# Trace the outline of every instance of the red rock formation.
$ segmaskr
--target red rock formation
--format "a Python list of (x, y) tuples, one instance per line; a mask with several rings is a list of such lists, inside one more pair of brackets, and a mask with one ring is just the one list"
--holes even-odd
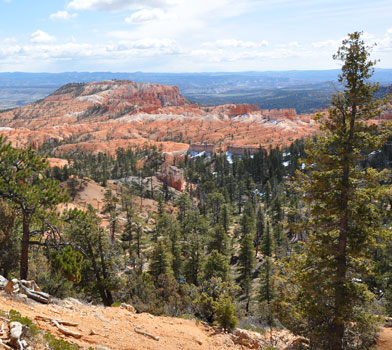
[(122, 81), (106, 81), (98, 83), (67, 84), (45, 99), (4, 113), (0, 113), (0, 134), (5, 135), (17, 148), (33, 144), (37, 147), (49, 142), (55, 149), (55, 154), (59, 155), (71, 152), (80, 152), (93, 153), (104, 152), (114, 154), (117, 147), (142, 147), (154, 145), (162, 149), (169, 159), (176, 159), (183, 156), (191, 144), (194, 150), (214, 152), (218, 149), (225, 150), (228, 146), (235, 147), (236, 152), (263, 147), (288, 145), (295, 139), (317, 132), (317, 127), (309, 116), (297, 115), (294, 109), (262, 111), (256, 106), (230, 104), (212, 107), (202, 107), (191, 104), (180, 94), (177, 87)]
[(276, 109), (266, 110), (268, 109), (261, 110), (261, 113), (265, 118), (275, 120), (281, 120), (288, 119), (292, 120), (296, 118), (297, 116), (296, 110), (293, 108), (289, 108), (291, 109)]
[(230, 146), (227, 146), (227, 151), (228, 151), (234, 155), (243, 155), (246, 153), (252, 154), (257, 153), (260, 149), (260, 147), (248, 147), (232, 145), (228, 145)]
[(217, 146), (213, 144), (200, 144), (191, 143), (189, 147), (189, 151), (199, 152), (203, 152), (204, 151), (208, 153), (216, 153), (217, 149)]
[(168, 184), (169, 186), (174, 188), (181, 192), (184, 190), (185, 186), (184, 170), (168, 164), (164, 164), (162, 167), (162, 172), (158, 174), (158, 178)]

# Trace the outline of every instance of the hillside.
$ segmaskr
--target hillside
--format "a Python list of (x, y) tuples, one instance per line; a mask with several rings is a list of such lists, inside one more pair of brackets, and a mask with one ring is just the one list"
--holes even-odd
[(280, 110), (260, 110), (258, 106), (232, 104), (213, 107), (202, 107), (191, 103), (180, 94), (177, 87), (154, 84), (125, 81), (103, 81), (105, 82), (78, 84), (67, 84), (46, 98), (23, 107), (0, 113), (0, 132), (7, 137), (15, 146), (22, 147), (30, 143), (38, 147), (46, 144), (58, 154), (80, 151), (88, 153), (112, 152), (119, 147), (154, 145), (161, 147), (163, 152), (186, 152), (191, 144), (198, 143), (213, 144), (224, 151), (229, 147), (238, 147), (242, 149), (288, 145), (294, 140), (315, 132), (317, 128), (309, 115), (297, 115), (294, 109)]
[[(120, 350), (136, 350), (140, 349), (153, 350), (161, 349), (170, 350), (191, 350), (256, 349), (268, 344), (269, 334), (262, 335), (256, 332), (238, 329), (233, 333), (225, 333), (215, 327), (209, 326), (205, 323), (181, 318), (165, 317), (159, 317), (146, 313), (136, 313), (131, 305), (123, 304), (118, 307), (112, 307), (108, 308), (84, 303), (72, 298), (63, 300), (55, 299), (50, 306), (37, 303), (22, 296), (12, 297), (8, 293), (0, 291), (0, 315), (8, 312), (12, 309), (18, 311), (22, 316), (30, 318), (40, 330), (52, 334), (57, 338), (78, 346), (79, 349)], [(276, 349), (295, 349), (296, 338), (286, 331), (274, 331)], [(77, 324), (76, 327), (67, 327), (68, 329), (81, 334), (81, 339), (61, 333), (49, 319), (59, 319)], [(388, 350), (392, 348), (392, 332), (390, 328), (383, 328), (378, 340), (377, 350)], [(5, 318), (0, 316), (0, 327), (8, 328)], [(139, 333), (144, 332), (153, 335), (156, 339)], [(42, 345), (36, 344), (33, 349), (43, 349)], [(6, 334), (2, 334), (0, 338), (7, 339)], [(2, 346), (0, 341), (0, 350)]]
[[(48, 306), (29, 301), (16, 300), (0, 291), (0, 311), (7, 312), (11, 309), (18, 311), (24, 316), (30, 318), (39, 328), (67, 341), (78, 345), (80, 349), (87, 349), (91, 347), (98, 349), (135, 350), (140, 349), (153, 350), (157, 349), (174, 350), (180, 349), (185, 350), (203, 349), (208, 350), (239, 349), (249, 348), (239, 344), (235, 344), (231, 335), (218, 332), (212, 327), (207, 326), (200, 322), (172, 317), (156, 317), (146, 313), (136, 314), (131, 308), (127, 309), (122, 307), (112, 308), (83, 304), (75, 299), (59, 300), (54, 304)], [(38, 318), (36, 316), (66, 320), (77, 323), (78, 327), (67, 327), (83, 335), (80, 339), (63, 335), (51, 323)], [(136, 328), (160, 338), (156, 340), (135, 332)], [(262, 338), (253, 332), (252, 336)], [(0, 320), (0, 325), (6, 323)]]
[[(96, 72), (40, 73), (0, 73), (0, 110), (2, 109), (24, 105), (45, 97), (60, 87), (71, 82), (78, 82), (83, 83), (115, 79), (128, 80), (178, 86), (182, 94), (187, 98), (198, 103), (210, 105), (233, 103), (246, 103), (259, 105), (262, 109), (295, 108), (298, 113), (309, 113), (330, 105), (331, 95), (335, 92), (338, 70), (300, 71), (293, 71), (236, 72), (228, 73), (219, 72), (205, 73), (144, 73), (140, 72), (128, 73)], [(392, 69), (376, 69), (374, 80), (382, 85), (392, 84)]]

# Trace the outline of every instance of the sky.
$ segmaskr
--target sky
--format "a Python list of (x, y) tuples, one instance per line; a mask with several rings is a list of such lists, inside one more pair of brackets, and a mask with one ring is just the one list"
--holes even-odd
[(378, 44), (373, 49), (373, 57), (380, 60), (377, 66), (383, 68), (392, 68), (392, 0), (386, 0), (70, 0), (0, 0), (0, 72), (29, 72), (106, 71), (119, 72), (211, 72), (332, 69), (339, 68), (339, 62), (333, 61), (332, 56), (348, 33), (363, 30), (363, 37), (369, 45)]

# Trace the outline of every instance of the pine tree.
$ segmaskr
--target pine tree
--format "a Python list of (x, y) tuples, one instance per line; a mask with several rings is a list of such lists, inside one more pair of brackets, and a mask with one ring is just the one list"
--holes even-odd
[(333, 350), (354, 349), (371, 349), (374, 342), (375, 325), (373, 316), (365, 311), (372, 296), (363, 282), (369, 268), (369, 262), (367, 258), (375, 240), (383, 231), (381, 218), (385, 215), (377, 204), (378, 198), (385, 193), (387, 186), (380, 185), (385, 178), (386, 172), (380, 173), (371, 168), (361, 169), (360, 164), (370, 153), (380, 149), (387, 139), (389, 131), (384, 130), (382, 124), (369, 123), (369, 120), (379, 116), (381, 101), (373, 101), (373, 94), (378, 90), (378, 85), (367, 82), (373, 73), (374, 62), (369, 59), (370, 51), (361, 38), (361, 33), (355, 32), (345, 39), (334, 58), (343, 62), (342, 71), (338, 79), (344, 90), (334, 95), (328, 115), (320, 115), (318, 119), (322, 133), (316, 141), (307, 145), (306, 174), (300, 175), (300, 183), (308, 210), (303, 228), (307, 235), (302, 254), (293, 259), (293, 278), (297, 292), (290, 299), (295, 309), (291, 311), (291, 315), (302, 315), (303, 323), (300, 327), (296, 321), (288, 325), (294, 332), (299, 333), (308, 338), (312, 349)]
[(149, 269), (149, 273), (156, 281), (161, 274), (172, 274), (171, 261), (171, 257), (168, 251), (166, 244), (163, 239), (159, 239), (155, 245), (152, 254)]
[(220, 214), (219, 222), (222, 226), (226, 234), (228, 234), (232, 220), (231, 215), (230, 205), (228, 204), (223, 204)]
[[(66, 224), (65, 229), (65, 238), (83, 255), (84, 259), (81, 282), (85, 290), (93, 294), (97, 292), (101, 298), (105, 306), (110, 306), (113, 302), (112, 291), (117, 288), (117, 281), (116, 272), (114, 269), (114, 261), (109, 246), (109, 242), (108, 235), (100, 225), (100, 220), (96, 211), (90, 205), (86, 211), (75, 209), (64, 212), (63, 219)], [(72, 261), (74, 261), (76, 255), (72, 254)], [(70, 270), (74, 272), (76, 267), (71, 267)]]
[[(49, 165), (47, 159), (43, 158), (31, 147), (25, 150), (19, 150), (15, 148), (1, 136), (0, 137), (0, 198), (7, 199), (14, 209), (18, 211), (22, 217), (22, 231), (20, 269), (20, 279), (28, 279), (29, 255), (29, 250), (31, 235), (31, 226), (34, 221), (38, 221), (41, 227), (45, 225), (46, 219), (51, 215), (49, 211), (51, 209), (54, 216), (54, 207), (60, 203), (68, 200), (68, 196), (60, 186), (58, 181), (47, 177), (46, 172)], [(43, 235), (46, 230), (41, 230)]]
[(205, 263), (203, 267), (204, 272), (203, 276), (204, 280), (208, 280), (214, 277), (219, 277), (223, 281), (227, 281), (230, 268), (227, 257), (221, 254), (217, 250), (213, 250), (207, 258)]
[(109, 224), (111, 239), (113, 243), (117, 226), (117, 212), (116, 207), (119, 200), (116, 196), (114, 196), (111, 189), (107, 189), (104, 195), (104, 202), (103, 213), (109, 213), (110, 217), (109, 220), (110, 220)]
[(272, 341), (272, 328), (274, 325), (274, 316), (272, 302), (276, 295), (273, 283), (273, 262), (271, 257), (266, 256), (263, 262), (260, 273), (260, 283), (259, 296), (261, 319), (266, 321), (268, 326), (270, 330), (270, 337)]
[(270, 223), (267, 220), (266, 227), (261, 244), (261, 252), (264, 256), (269, 257), (271, 257), (273, 252), (274, 246), (274, 241), (273, 236), (271, 233)]
[(11, 269), (13, 269), (17, 263), (18, 252), (17, 249), (16, 235), (14, 234), (15, 218), (16, 220), (15, 213), (8, 204), (0, 199), (0, 273), (3, 277), (8, 278), (8, 275)]
[(256, 228), (255, 241), (254, 243), (256, 251), (256, 255), (257, 255), (264, 233), (264, 224), (265, 226), (264, 219), (264, 215), (263, 211), (261, 207), (258, 208), (256, 219)]
[(217, 192), (213, 192), (209, 194), (208, 194), (206, 198), (206, 202), (207, 208), (209, 208), (211, 212), (212, 220), (211, 220), (213, 225), (217, 224), (219, 220), (221, 209), (225, 201), (224, 197), (221, 193)]
[(211, 237), (208, 246), (208, 251), (211, 252), (214, 250), (218, 251), (219, 253), (223, 255), (227, 255), (228, 253), (228, 236), (225, 231), (223, 227), (221, 225), (217, 225), (212, 231)]
[(255, 264), (255, 256), (253, 242), (253, 234), (246, 234), (242, 239), (240, 243), (239, 264), (239, 269), (240, 275), (238, 280), (244, 294), (246, 301), (246, 311), (249, 312), (250, 297), (252, 286), (252, 275)]

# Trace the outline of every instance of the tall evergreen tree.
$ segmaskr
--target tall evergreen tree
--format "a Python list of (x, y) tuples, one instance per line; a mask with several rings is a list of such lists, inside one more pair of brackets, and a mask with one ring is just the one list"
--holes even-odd
[(246, 301), (246, 311), (249, 311), (250, 298), (252, 287), (252, 274), (254, 269), (255, 263), (255, 255), (253, 241), (253, 235), (249, 233), (242, 238), (240, 243), (239, 264), (239, 270), (240, 274), (239, 279), (239, 283), (241, 287), (245, 297)]
[(227, 255), (228, 251), (228, 237), (224, 229), (221, 225), (217, 225), (212, 231), (212, 236), (208, 245), (208, 249), (210, 253), (214, 250), (218, 251), (219, 253), (223, 255)]
[(256, 256), (263, 238), (265, 222), (264, 224), (264, 215), (263, 211), (261, 207), (259, 207), (257, 211), (256, 222), (255, 241), (254, 243), (256, 251)]
[(389, 131), (384, 130), (382, 124), (369, 123), (369, 120), (379, 116), (381, 103), (372, 99), (379, 85), (367, 82), (373, 73), (374, 62), (369, 59), (370, 51), (361, 38), (361, 33), (355, 32), (346, 38), (333, 58), (343, 62), (342, 71), (338, 79), (344, 90), (334, 95), (328, 115), (320, 115), (318, 119), (322, 133), (315, 141), (307, 146), (306, 173), (301, 175), (303, 196), (308, 205), (307, 220), (303, 228), (307, 234), (302, 255), (296, 257), (293, 265), (297, 293), (293, 296), (292, 302), (296, 310), (290, 314), (302, 315), (304, 322), (302, 326), (291, 324), (292, 330), (305, 336), (310, 340), (311, 348), (316, 350), (371, 349), (374, 342), (374, 317), (365, 311), (371, 295), (363, 282), (369, 266), (367, 258), (375, 240), (384, 230), (381, 219), (384, 214), (377, 204), (378, 198), (386, 192), (386, 186), (380, 185), (386, 176), (386, 172), (378, 172), (372, 168), (361, 169), (360, 164), (370, 153), (379, 149), (387, 139)]
[(213, 250), (207, 258), (205, 263), (203, 267), (204, 273), (204, 280), (208, 280), (214, 277), (219, 277), (223, 281), (227, 281), (230, 268), (227, 257), (216, 250)]
[(232, 221), (230, 205), (228, 204), (223, 204), (220, 214), (219, 222), (222, 226), (226, 234), (229, 233), (230, 226)]
[(171, 260), (171, 256), (167, 248), (166, 242), (162, 239), (159, 239), (156, 243), (152, 253), (149, 269), (149, 273), (153, 276), (156, 281), (161, 274), (172, 274)]
[(274, 238), (271, 232), (270, 224), (267, 220), (266, 227), (261, 244), (261, 250), (262, 254), (266, 257), (271, 257), (273, 252), (274, 246)]

